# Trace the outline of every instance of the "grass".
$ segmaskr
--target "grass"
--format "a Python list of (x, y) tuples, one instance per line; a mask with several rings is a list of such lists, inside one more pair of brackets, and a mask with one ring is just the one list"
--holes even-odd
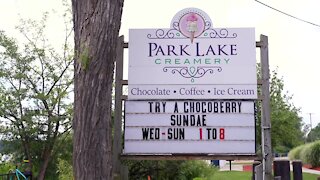
[[(215, 173), (213, 180), (246, 180), (250, 180), (251, 178), (252, 173), (250, 172), (232, 171), (219, 171)], [(303, 179), (306, 180), (316, 180), (318, 176), (319, 178), (320, 176), (320, 175), (311, 174), (307, 173), (303, 173)], [(291, 173), (291, 179), (293, 179), (293, 175)]]
[(216, 172), (214, 176), (214, 180), (234, 180), (232, 179), (237, 180), (250, 180), (252, 173), (250, 172), (233, 171), (218, 171), (220, 172)]
[[(320, 176), (320, 175), (311, 174), (307, 173), (303, 173), (303, 179), (306, 180), (316, 180), (318, 176), (319, 178)], [(293, 179), (293, 175), (291, 173), (291, 179)]]

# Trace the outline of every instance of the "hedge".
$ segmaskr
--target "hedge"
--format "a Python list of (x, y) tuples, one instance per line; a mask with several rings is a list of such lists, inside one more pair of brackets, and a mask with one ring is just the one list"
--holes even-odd
[(292, 160), (296, 160), (301, 159), (300, 157), (300, 153), (304, 147), (304, 145), (299, 145), (301, 146), (298, 146), (291, 150), (290, 151), (288, 154), (289, 159)]
[(290, 160), (295, 160), (300, 159), (305, 164), (309, 164), (313, 167), (319, 167), (320, 165), (320, 141), (317, 141), (310, 143), (299, 146), (291, 150), (288, 155)]

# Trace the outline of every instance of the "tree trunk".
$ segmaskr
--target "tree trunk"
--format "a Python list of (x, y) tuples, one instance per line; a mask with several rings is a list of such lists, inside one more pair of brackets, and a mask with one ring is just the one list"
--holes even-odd
[(29, 138), (25, 138), (24, 142), (23, 140), (22, 143), (24, 150), (26, 160), (29, 160), (29, 163), (28, 161), (30, 170), (31, 172), (33, 168), (33, 160), (30, 153), (30, 143)]
[(37, 178), (39, 180), (44, 180), (45, 178), (46, 171), (48, 167), (49, 162), (51, 157), (52, 149), (48, 150), (45, 150), (43, 155), (42, 160), (43, 160), (42, 165), (41, 165), (39, 174)]
[(114, 63), (116, 56), (116, 46), (119, 34), (123, 4), (123, 0), (72, 0), (73, 16), (75, 35), (75, 93), (74, 116), (73, 126), (74, 130), (73, 164), (74, 174), (74, 178), (78, 180), (97, 179), (112, 179), (112, 138), (111, 134), (112, 130), (111, 125), (112, 84), (113, 80)]

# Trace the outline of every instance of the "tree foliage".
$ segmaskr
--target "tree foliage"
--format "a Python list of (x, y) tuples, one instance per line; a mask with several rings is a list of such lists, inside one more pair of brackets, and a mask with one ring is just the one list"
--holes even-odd
[[(279, 77), (277, 70), (273, 70), (271, 74), (270, 83), (270, 95), (271, 127), (271, 134), (273, 151), (280, 153), (286, 153), (292, 148), (299, 145), (303, 142), (302, 119), (299, 115), (300, 109), (295, 106), (292, 102), (292, 95), (290, 95), (288, 91), (284, 91), (284, 79)], [(258, 144), (260, 144), (261, 138), (260, 129), (261, 115), (259, 111), (258, 112), (257, 123), (257, 138)], [(261, 108), (261, 104), (258, 102), (258, 110)], [(259, 78), (259, 72), (258, 75)]]
[(272, 143), (274, 151), (283, 152), (288, 152), (292, 148), (299, 145), (303, 142), (303, 134), (301, 130), (302, 128), (302, 119), (299, 115), (300, 109), (296, 107), (292, 102), (292, 95), (289, 94), (289, 92), (284, 92), (284, 83), (283, 79), (278, 77), (277, 71), (273, 71), (271, 81), (270, 94), (271, 98), (270, 100), (271, 108), (272, 138)]
[(48, 13), (45, 13), (40, 22), (29, 20), (21, 20), (21, 24), (17, 28), (24, 38), (26, 43), (22, 45), (12, 38), (9, 38), (2, 30), (0, 33), (0, 108), (1, 134), (5, 148), (1, 150), (5, 153), (12, 154), (14, 158), (21, 162), (25, 158), (29, 159), (32, 163), (33, 169), (38, 175), (38, 179), (44, 179), (46, 170), (50, 164), (50, 160), (53, 160), (57, 154), (61, 153), (61, 149), (56, 148), (57, 145), (63, 144), (63, 140), (71, 129), (73, 101), (70, 94), (73, 90), (73, 49), (69, 42), (69, 38), (73, 30), (66, 25), (66, 34), (65, 41), (61, 49), (57, 50), (50, 45), (45, 34)]
[(311, 129), (311, 130), (308, 135), (307, 137), (307, 141), (310, 142), (311, 142), (315, 141), (320, 140), (320, 122), (315, 128)]

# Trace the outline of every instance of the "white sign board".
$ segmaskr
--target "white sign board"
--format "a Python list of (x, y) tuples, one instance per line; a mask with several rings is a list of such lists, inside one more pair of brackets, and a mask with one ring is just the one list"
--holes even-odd
[(163, 29), (130, 29), (129, 34), (129, 54), (128, 99), (184, 99), (188, 96), (183, 92), (182, 88), (189, 89), (193, 88), (199, 90), (198, 94), (190, 96), (190, 98), (201, 99), (206, 99), (210, 98), (219, 99), (257, 99), (257, 89), (255, 43), (255, 32), (253, 28), (212, 28), (210, 18), (203, 12), (197, 9), (192, 9), (178, 14), (172, 19), (171, 28)]
[(253, 100), (257, 98), (257, 85), (255, 44), (255, 33), (253, 28), (212, 28), (212, 22), (206, 13), (198, 9), (192, 8), (179, 11), (172, 20), (170, 28), (150, 29), (130, 29), (129, 34), (129, 60), (128, 83), (128, 100), (125, 105), (125, 133), (124, 154), (132, 155), (159, 154), (214, 154), (251, 155), (255, 154), (255, 109)]
[(125, 139), (124, 154), (162, 154), (185, 153), (227, 154), (255, 154), (255, 129), (254, 102), (250, 101), (191, 101), (126, 101), (125, 108)]

